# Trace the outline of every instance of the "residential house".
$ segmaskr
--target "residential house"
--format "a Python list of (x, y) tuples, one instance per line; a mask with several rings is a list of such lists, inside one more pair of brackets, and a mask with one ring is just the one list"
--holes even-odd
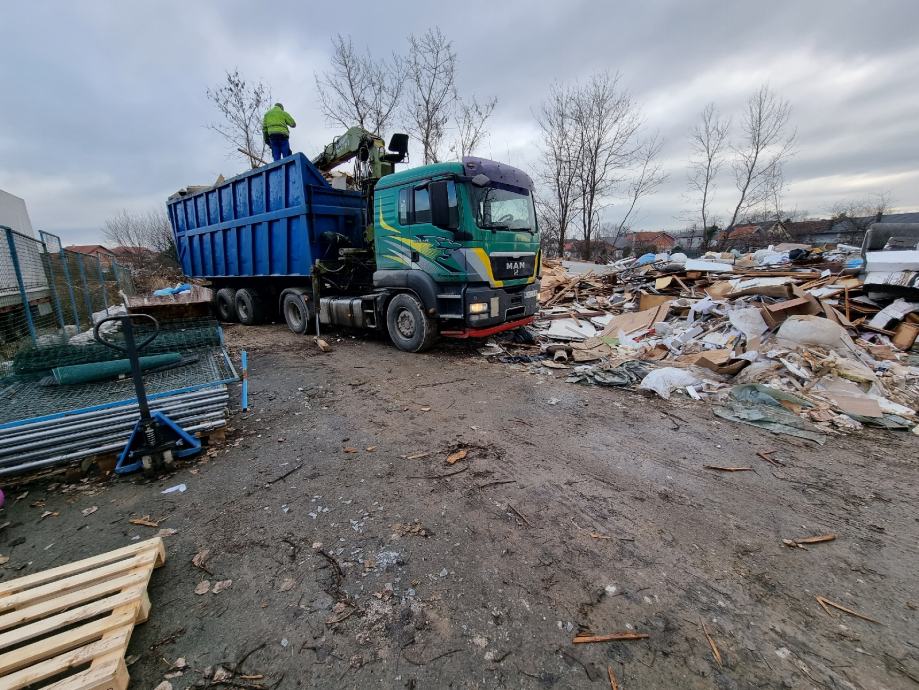
[(782, 222), (774, 221), (768, 221), (761, 223), (750, 223), (738, 225), (727, 228), (720, 233), (715, 244), (720, 250), (728, 250), (735, 249), (742, 252), (748, 252), (774, 244), (791, 241)]
[(95, 244), (91, 245), (72, 245), (65, 247), (66, 250), (72, 252), (96, 258), (104, 268), (110, 267), (113, 260), (117, 258), (114, 252), (101, 245)]
[(147, 247), (135, 246), (116, 246), (111, 249), (119, 265), (134, 268), (139, 268), (150, 264), (150, 262), (156, 258), (156, 252)]
[(629, 232), (624, 235), (624, 241), (626, 246), (631, 247), (633, 253), (645, 250), (659, 252), (670, 251), (677, 243), (676, 238), (669, 234), (663, 231), (641, 231), (637, 232)]

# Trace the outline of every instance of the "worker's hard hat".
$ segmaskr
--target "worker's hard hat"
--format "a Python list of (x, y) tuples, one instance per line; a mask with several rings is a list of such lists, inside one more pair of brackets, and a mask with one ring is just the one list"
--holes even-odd
[(283, 104), (279, 102), (276, 102), (274, 105), (279, 108), (283, 110), (284, 108)]

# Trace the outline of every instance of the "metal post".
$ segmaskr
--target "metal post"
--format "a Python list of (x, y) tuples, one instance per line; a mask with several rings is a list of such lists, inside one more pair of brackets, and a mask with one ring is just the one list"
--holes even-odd
[(243, 350), (241, 353), (241, 375), (242, 379), (241, 402), (242, 411), (248, 411), (248, 362), (247, 351)]
[(131, 365), (132, 376), (134, 385), (141, 422), (150, 422), (150, 411), (143, 380), (143, 376), (139, 360), (139, 352), (137, 349), (134, 334), (134, 330), (131, 317), (129, 315), (121, 320), (125, 343), (125, 349)]
[[(51, 288), (52, 299), (55, 312), (60, 326), (63, 333), (65, 328), (65, 323), (57, 291), (56, 282), (53, 269), (53, 265), (50, 252), (48, 250), (47, 243), (42, 239), (42, 245), (44, 249), (44, 256), (47, 263), (47, 268), (49, 284)], [(40, 237), (44, 237), (44, 233), (40, 233)]]
[(91, 323), (93, 323), (93, 311), (92, 302), (86, 275), (84, 259), (82, 254), (77, 253), (78, 263), (81, 279), (83, 285), (86, 304), (88, 311), (88, 317)]
[(76, 299), (73, 288), (73, 284), (69, 269), (65, 248), (61, 247), (60, 254), (65, 280), (68, 290), (75, 323), (78, 331), (82, 330), (79, 317)]
[(101, 260), (97, 258), (97, 264), (99, 275), (100, 285), (102, 292), (104, 307), (107, 315), (108, 309), (107, 293), (103, 269)]
[(25, 314), (28, 328), (33, 344), (37, 344), (37, 338), (32, 316), (29, 302), (19, 262), (12, 229), (6, 226), (0, 226), (5, 231), (11, 259), (14, 269)]

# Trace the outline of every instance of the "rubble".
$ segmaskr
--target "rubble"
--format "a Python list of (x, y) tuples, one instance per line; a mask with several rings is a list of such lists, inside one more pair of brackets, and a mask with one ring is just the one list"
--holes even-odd
[[(521, 338), (489, 343), (482, 355), (547, 373), (555, 369), (573, 383), (646, 389), (668, 399), (672, 393), (711, 403), (716, 416), (823, 444), (829, 435), (873, 427), (917, 430), (919, 399), (919, 289), (904, 289), (884, 299), (868, 291), (868, 276), (858, 248), (842, 245), (834, 249), (778, 245), (747, 254), (711, 252), (695, 260), (681, 254), (645, 255), (574, 275), (560, 261), (544, 260), (539, 298), (542, 308), (533, 327), (534, 345)], [(868, 267), (888, 272), (913, 268), (890, 251), (869, 253)]]

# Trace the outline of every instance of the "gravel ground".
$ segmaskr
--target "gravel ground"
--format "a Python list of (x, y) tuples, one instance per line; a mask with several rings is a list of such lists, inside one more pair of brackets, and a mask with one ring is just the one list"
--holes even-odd
[[(201, 686), (210, 675), (213, 687), (499, 687), (526, 688), (610, 687), (610, 669), (622, 688), (914, 688), (919, 682), (919, 521), (916, 480), (918, 437), (907, 433), (836, 437), (822, 448), (716, 419), (704, 403), (647, 399), (638, 393), (573, 385), (514, 366), (487, 363), (469, 346), (443, 346), (422, 356), (401, 353), (380, 340), (327, 336), (335, 351), (320, 354), (311, 341), (274, 326), (226, 329), (230, 347), (249, 349), (252, 411), (234, 415), (226, 446), (160, 480), (85, 481), (74, 487), (55, 482), (9, 489), (0, 532), (0, 553), (11, 558), (0, 570), (3, 580), (99, 553), (158, 533), (127, 520), (147, 515), (175, 533), (166, 537), (167, 563), (151, 577), (151, 619), (135, 629), (129, 650), (133, 688), (155, 688), (168, 673), (174, 688)], [(581, 633), (645, 632), (647, 639), (574, 645), (573, 637)], [(838, 537), (831, 542), (790, 549), (781, 540), (829, 533)], [(233, 581), (220, 593), (194, 594), (201, 581)], [(819, 595), (879, 622), (871, 622), (818, 604)], [(203, 572), (190, 559), (205, 548), (211, 552)], [(751, 467), (752, 471), (719, 472), (704, 465)], [(183, 482), (188, 491), (163, 496), (162, 489)], [(180, 676), (169, 673), (179, 657), (188, 663)], [(780, 465), (769, 464), (755, 454), (768, 449)]]

